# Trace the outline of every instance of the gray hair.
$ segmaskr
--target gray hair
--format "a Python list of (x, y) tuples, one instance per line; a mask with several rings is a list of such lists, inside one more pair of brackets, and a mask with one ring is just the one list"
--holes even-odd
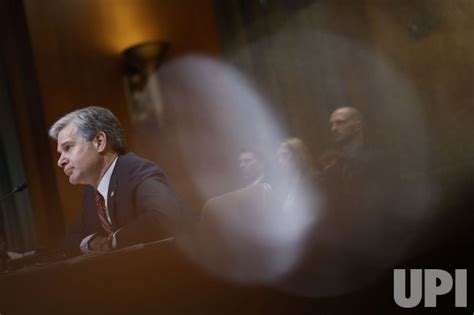
[(51, 138), (57, 140), (59, 132), (71, 122), (75, 123), (82, 137), (88, 141), (92, 141), (99, 131), (103, 131), (107, 136), (107, 140), (115, 152), (122, 154), (126, 152), (126, 145), (123, 130), (118, 120), (112, 112), (106, 108), (95, 106), (91, 106), (76, 110), (67, 114), (55, 122), (50, 128), (48, 133)]

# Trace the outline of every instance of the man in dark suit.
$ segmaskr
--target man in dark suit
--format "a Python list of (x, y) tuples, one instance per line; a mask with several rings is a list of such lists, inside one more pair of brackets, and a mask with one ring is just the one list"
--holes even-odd
[(60, 119), (50, 128), (49, 135), (57, 141), (57, 149), (59, 153), (58, 166), (63, 169), (71, 184), (80, 184), (87, 185), (84, 194), (82, 214), (70, 229), (64, 243), (67, 250), (73, 254), (85, 253), (92, 251), (105, 251), (138, 243), (147, 242), (171, 236), (171, 219), (178, 214), (180, 207), (179, 198), (170, 186), (164, 174), (157, 165), (132, 153), (126, 153), (125, 141), (122, 128), (113, 113), (103, 107), (88, 107), (71, 112)]
[(333, 143), (333, 149), (327, 151), (319, 160), (320, 176), (324, 205), (321, 209), (317, 225), (313, 232), (307, 256), (296, 279), (309, 286), (314, 294), (341, 294), (365, 285), (386, 268), (396, 261), (399, 250), (399, 243), (403, 238), (403, 230), (397, 226), (399, 209), (397, 201), (400, 197), (399, 190), (400, 186), (394, 158), (386, 154), (367, 142), (367, 131), (364, 117), (358, 109), (351, 107), (341, 107), (332, 112), (329, 121)]
[(396, 163), (392, 157), (373, 146), (369, 146), (366, 140), (366, 130), (363, 116), (358, 109), (351, 107), (342, 107), (337, 109), (331, 114), (330, 121), (331, 131), (333, 138), (335, 150), (330, 151), (319, 161), (322, 166), (322, 181), (327, 193), (327, 199), (333, 216), (351, 227), (356, 225), (355, 219), (359, 219), (364, 223), (375, 218), (382, 219), (382, 210), (394, 205), (389, 201), (398, 186)]
[(265, 175), (264, 171), (265, 167), (262, 154), (254, 150), (245, 149), (240, 152), (238, 159), (239, 164), (239, 168), (241, 172), (242, 178), (246, 187), (252, 185), (260, 183), (263, 181)]

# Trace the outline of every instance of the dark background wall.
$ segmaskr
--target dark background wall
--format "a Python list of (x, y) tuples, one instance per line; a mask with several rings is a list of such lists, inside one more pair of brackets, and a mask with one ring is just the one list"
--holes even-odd
[[(377, 106), (384, 107), (383, 101), (397, 103), (386, 96), (403, 85), (415, 95), (417, 103), (409, 105), (422, 108), (424, 117), (428, 124), (429, 134), (434, 143), (444, 142), (451, 148), (460, 142), (451, 140), (467, 135), (469, 116), (454, 118), (461, 113), (472, 113), (470, 79), (472, 75), (472, 45), (465, 37), (473, 27), (469, 23), (473, 4), (469, 1), (312, 1), (308, 0), (290, 1), (237, 1), (216, 2), (216, 7), (223, 12), (218, 17), (226, 56), (263, 86), (288, 121), (292, 131), (298, 131), (312, 138), (316, 135), (324, 135), (328, 116), (332, 109), (345, 104), (358, 107), (370, 113)], [(383, 86), (376, 81), (380, 78), (380, 64), (391, 70), (400, 82)], [(316, 120), (312, 127), (300, 124), (302, 116)], [(435, 144), (438, 153), (450, 151)], [(326, 145), (315, 145), (315, 152)], [(456, 128), (448, 128), (449, 124), (456, 124)], [(373, 84), (384, 91), (375, 90)]]

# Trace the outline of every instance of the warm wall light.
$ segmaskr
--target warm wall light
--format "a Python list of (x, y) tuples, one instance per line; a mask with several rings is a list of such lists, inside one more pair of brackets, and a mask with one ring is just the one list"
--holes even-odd
[(160, 127), (163, 123), (163, 107), (158, 76), (156, 71), (161, 62), (164, 55), (169, 47), (168, 43), (160, 41), (142, 43), (132, 46), (124, 50), (122, 54), (124, 62), (124, 83), (131, 119), (134, 124), (155, 123)]
[[(168, 35), (166, 23), (156, 11), (163, 6), (162, 1), (138, 0), (82, 0), (76, 2), (81, 3), (81, 7), (86, 6), (90, 9), (86, 17), (92, 16), (94, 24), (98, 31), (92, 37), (96, 39), (96, 44), (102, 51), (108, 55), (120, 54), (125, 49), (135, 44), (152, 40), (158, 38), (163, 39)], [(165, 3), (164, 7), (168, 7)]]

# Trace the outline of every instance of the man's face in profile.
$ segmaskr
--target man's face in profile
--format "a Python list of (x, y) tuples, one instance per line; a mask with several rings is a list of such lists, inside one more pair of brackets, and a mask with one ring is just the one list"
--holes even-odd
[(80, 135), (79, 131), (75, 123), (72, 122), (67, 125), (59, 132), (57, 140), (57, 150), (60, 155), (57, 165), (64, 170), (64, 174), (68, 176), (70, 184), (84, 184), (95, 185), (97, 178), (100, 173), (100, 155), (93, 141), (88, 141)]
[(342, 108), (333, 112), (330, 118), (331, 131), (334, 141), (338, 144), (343, 144), (351, 141), (356, 134), (360, 132), (361, 128), (361, 121), (356, 116), (356, 115), (346, 108)]
[(258, 179), (259, 177), (263, 176), (263, 166), (261, 162), (253, 152), (242, 152), (239, 156), (239, 167), (243, 177), (246, 183), (251, 183)]

